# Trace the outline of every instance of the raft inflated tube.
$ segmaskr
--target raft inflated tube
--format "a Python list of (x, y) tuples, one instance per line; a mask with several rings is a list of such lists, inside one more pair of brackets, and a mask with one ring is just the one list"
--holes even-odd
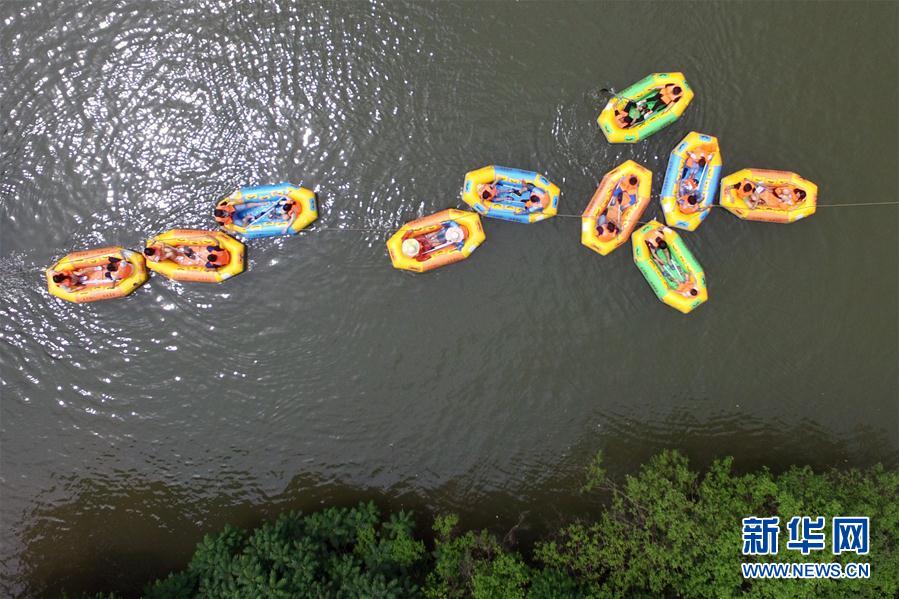
[[(717, 192), (721, 174), (722, 160), (717, 138), (696, 132), (691, 132), (672, 150), (669, 161), (661, 194), (661, 202), (667, 226), (693, 231), (703, 222), (710, 212)], [(686, 163), (691, 154), (695, 157), (703, 157), (707, 160), (705, 166), (697, 168), (692, 174), (698, 185), (691, 193), (697, 196), (697, 209), (687, 214), (677, 200), (682, 191), (683, 176), (687, 171)]]
[[(736, 172), (722, 179), (719, 201), (720, 205), (740, 218), (747, 220), (780, 223), (791, 223), (814, 214), (817, 202), (817, 185), (792, 172), (747, 168)], [(806, 196), (800, 201), (787, 202), (778, 200), (774, 206), (762, 200), (753, 207), (753, 194), (761, 187), (772, 194), (778, 189), (788, 189), (794, 197), (797, 190), (802, 190)], [(749, 182), (752, 191), (746, 192), (742, 189)], [(767, 194), (763, 192), (758, 197), (763, 198)]]
[(176, 248), (189, 247), (218, 246), (227, 251), (229, 255), (229, 261), (226, 265), (216, 268), (207, 268), (203, 266), (184, 266), (170, 260), (165, 260), (158, 262), (147, 260), (147, 268), (177, 281), (218, 283), (232, 277), (244, 271), (245, 247), (241, 242), (220, 231), (173, 229), (147, 240), (147, 247), (160, 243)]
[(452, 209), (448, 209), (437, 213), (411, 221), (402, 226), (386, 243), (393, 266), (398, 269), (420, 272), (424, 272), (466, 259), (486, 239), (478, 213)]
[[(144, 258), (140, 253), (119, 247), (106, 247), (68, 254), (46, 270), (48, 290), (53, 296), (75, 303), (83, 303), (123, 297), (128, 295), (147, 281), (148, 274)], [(69, 290), (53, 281), (53, 274), (70, 274), (76, 271), (96, 267), (105, 268), (112, 256), (130, 263), (132, 273), (122, 279), (87, 286), (78, 290)]]
[[(543, 175), (536, 172), (491, 165), (467, 173), (464, 180), (462, 195), (462, 200), (483, 216), (516, 222), (531, 223), (549, 218), (557, 214), (560, 195), (560, 189)], [(524, 205), (520, 202), (511, 202), (495, 201), (482, 197), (479, 189), (498, 182), (525, 188), (529, 183), (539, 190), (539, 203)]]
[[(285, 182), (274, 185), (241, 188), (217, 203), (215, 209), (221, 209), (229, 206), (233, 208), (236, 219), (221, 226), (230, 233), (243, 236), (248, 239), (287, 235), (294, 235), (308, 226), (318, 218), (315, 193), (309, 189)], [(279, 218), (283, 213), (278, 204), (284, 205), (287, 201), (294, 201), (301, 207), (295, 218)]]
[[(651, 191), (652, 176), (649, 170), (632, 160), (628, 160), (607, 173), (603, 178), (582, 215), (582, 226), (581, 243), (602, 255), (606, 255), (627, 241), (649, 203)], [(614, 237), (602, 238), (597, 231), (598, 222), (606, 213), (613, 194), (621, 181), (635, 175), (638, 181), (636, 192), (636, 202), (623, 210), (618, 225), (618, 230)], [(622, 190), (622, 197), (628, 192)]]
[[(634, 262), (661, 301), (683, 313), (688, 313), (707, 300), (708, 295), (704, 271), (678, 235), (674, 230), (653, 219), (633, 233), (632, 242)], [(675, 263), (673, 268), (688, 275), (692, 281), (690, 287), (679, 290), (668, 281), (653, 258), (646, 243), (647, 239), (655, 239), (659, 234), (663, 237), (670, 251), (671, 258)], [(695, 288), (696, 294), (691, 293)]]
[[(634, 143), (650, 136), (679, 119), (693, 99), (694, 94), (681, 72), (655, 73), (628, 87), (612, 97), (600, 114), (597, 121), (609, 143)], [(660, 90), (667, 84), (673, 84), (682, 88), (682, 93), (680, 97), (638, 124), (625, 128), (620, 127), (615, 118), (615, 110), (622, 110), (631, 102), (638, 102)]]

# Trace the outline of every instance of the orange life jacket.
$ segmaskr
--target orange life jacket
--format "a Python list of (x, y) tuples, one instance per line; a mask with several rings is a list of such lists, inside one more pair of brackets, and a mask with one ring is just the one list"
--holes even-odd
[(495, 184), (484, 184), (481, 188), (479, 192), (480, 198), (485, 201), (491, 201), (497, 196), (496, 188)]
[(231, 224), (233, 221), (233, 215), (235, 211), (235, 207), (230, 204), (224, 204), (217, 207), (217, 209), (226, 213), (224, 216), (214, 216), (216, 221), (223, 225)]
[[(756, 186), (751, 182), (745, 179), (734, 188), (734, 192), (739, 199), (744, 199), (750, 196), (753, 192)], [(745, 189), (748, 184), (749, 189)]]
[[(663, 103), (667, 105), (677, 101), (680, 97), (682, 93), (682, 89), (679, 85), (668, 83), (660, 91), (660, 96)], [(679, 92), (674, 92), (676, 87)]]
[(210, 251), (206, 250), (206, 262), (212, 264), (214, 268), (220, 268), (226, 266), (230, 261), (230, 255), (228, 251), (221, 248)]
[(687, 195), (682, 195), (677, 201), (679, 210), (685, 214), (691, 214), (699, 210), (700, 206), (700, 201), (697, 196), (696, 201), (693, 205), (689, 203)]

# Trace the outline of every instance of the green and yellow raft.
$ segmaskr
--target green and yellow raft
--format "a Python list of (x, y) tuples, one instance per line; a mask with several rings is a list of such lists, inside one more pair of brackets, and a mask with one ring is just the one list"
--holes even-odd
[[(635, 143), (652, 135), (680, 118), (692, 100), (694, 93), (681, 72), (654, 73), (628, 87), (611, 98), (596, 120), (610, 143)], [(638, 122), (625, 125), (618, 117), (627, 113), (640, 114), (639, 108), (648, 102), (656, 104), (653, 98), (664, 98), (659, 108), (637, 118)]]
[(688, 313), (707, 300), (708, 296), (705, 275), (703, 269), (675, 231), (653, 219), (634, 233), (631, 238), (635, 263), (660, 300), (664, 303), (684, 313)]

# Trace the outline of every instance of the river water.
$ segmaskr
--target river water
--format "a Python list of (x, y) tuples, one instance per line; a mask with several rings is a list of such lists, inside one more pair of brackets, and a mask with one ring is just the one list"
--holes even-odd
[[(612, 473), (626, 473), (662, 447), (680, 448), (699, 464), (732, 453), (738, 466), (899, 464), (899, 264), (898, 207), (854, 205), (897, 200), (897, 5), (893, 3), (748, 4), (398, 3), (34, 2), (0, 3), (0, 208), (2, 417), (0, 595), (31, 596), (86, 590), (135, 590), (147, 579), (184, 563), (200, 536), (229, 522), (248, 526), (284, 510), (375, 499), (387, 508), (461, 512), (465, 525), (540, 532), (595, 505), (576, 493), (586, 461), (600, 448)], [(793, 170), (819, 184), (821, 209), (810, 219), (786, 226), (741, 221), (720, 209), (685, 240), (706, 270), (711, 300), (687, 317), (659, 303), (635, 267), (628, 245), (603, 258), (579, 244), (579, 219), (562, 217), (533, 225), (486, 221), (487, 242), (467, 261), (420, 277), (392, 269), (383, 242), (404, 221), (457, 205), (464, 172), (492, 163), (541, 171), (562, 188), (560, 213), (580, 214), (605, 171), (629, 157), (650, 167), (656, 197), (671, 148), (691, 129), (719, 136), (726, 174), (747, 166)], [(248, 272), (222, 285), (178, 284), (157, 276), (128, 299), (76, 307), (48, 296), (39, 270), (69, 251), (100, 245), (139, 246), (149, 235), (174, 227), (210, 227), (210, 203), (238, 186), (284, 181), (312, 186), (322, 202), (320, 222), (296, 238), (251, 242)], [(681, 121), (638, 145), (609, 145), (594, 122), (609, 87), (620, 89), (652, 71), (683, 70), (697, 96)], [(646, 217), (661, 214), (655, 198)]]

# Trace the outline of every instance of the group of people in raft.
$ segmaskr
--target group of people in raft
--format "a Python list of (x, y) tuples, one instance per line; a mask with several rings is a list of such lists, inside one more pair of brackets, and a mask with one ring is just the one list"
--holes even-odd
[[(651, 257), (670, 288), (685, 296), (698, 296), (698, 290), (693, 276), (671, 251), (661, 231), (657, 230), (645, 241)], [(637, 193), (639, 181), (636, 176), (630, 174), (622, 177), (616, 185), (606, 209), (598, 218), (596, 227), (599, 238), (603, 240), (610, 240), (616, 237), (621, 230), (621, 221), (627, 210), (637, 204)], [(698, 157), (693, 161), (697, 170), (704, 167), (706, 161), (704, 157)], [(694, 201), (689, 205), (697, 205), (693, 194)]]
[(455, 247), (460, 250), (464, 244), (466, 236), (462, 227), (454, 221), (446, 221), (441, 223), (439, 228), (421, 235), (410, 236), (403, 240), (401, 247), (403, 254), (420, 262), (428, 260), (431, 254), (445, 248)]
[(68, 291), (78, 291), (85, 288), (99, 286), (114, 287), (119, 281), (131, 276), (133, 267), (128, 261), (116, 256), (108, 256), (107, 263), (64, 272), (55, 272), (51, 275), (53, 281)]
[[(273, 202), (269, 200), (264, 202), (248, 202), (240, 205), (241, 209), (239, 213), (234, 205), (224, 202), (215, 208), (213, 212), (214, 218), (222, 227), (234, 223), (241, 227), (264, 220), (273, 221), (284, 225), (285, 229), (289, 228), (299, 216), (302, 211), (302, 207), (300, 203), (285, 197)], [(258, 214), (253, 214), (253, 209), (268, 206), (268, 209)]]
[(631, 128), (647, 120), (657, 113), (661, 112), (669, 106), (680, 100), (684, 92), (680, 85), (673, 83), (669, 83), (658, 89), (648, 96), (639, 100), (628, 100), (624, 106), (615, 110), (615, 119), (618, 126), (623, 129)]
[[(622, 221), (628, 210), (637, 204), (638, 178), (632, 174), (624, 174), (615, 186), (606, 209), (596, 220), (597, 234), (602, 241), (614, 239), (622, 230)], [(806, 199), (805, 190), (792, 186), (767, 187), (759, 183), (744, 179), (733, 185), (734, 192), (752, 208), (765, 207), (777, 209), (788, 209), (799, 205)], [(698, 292), (692, 275), (671, 252), (661, 232), (656, 231), (654, 236), (645, 240), (650, 256), (671, 288), (685, 296), (696, 296)], [(686, 214), (695, 213), (701, 206), (698, 195), (700, 185), (711, 157), (701, 150), (688, 153), (680, 178), (677, 201), (680, 210)]]
[[(529, 212), (541, 210), (547, 203), (547, 193), (531, 183), (518, 184), (505, 180), (498, 180), (491, 183), (478, 185), (478, 194), (483, 200), (525, 210)], [(453, 221), (445, 221), (439, 229), (420, 235), (410, 234), (402, 243), (401, 250), (404, 255), (421, 262), (428, 260), (433, 253), (452, 246), (461, 249), (465, 242), (465, 233), (462, 227)]]
[(801, 205), (807, 196), (806, 191), (798, 187), (790, 186), (767, 187), (762, 184), (753, 182), (744, 178), (741, 182), (736, 183), (732, 186), (734, 193), (752, 209), (761, 208), (767, 208), (785, 210)]
[[(231, 257), (227, 250), (217, 245), (195, 246), (172, 246), (159, 241), (143, 248), (143, 254), (147, 261), (157, 262), (170, 261), (185, 267), (200, 267), (211, 270), (222, 268), (230, 263)], [(115, 256), (109, 256), (104, 264), (63, 272), (53, 272), (52, 281), (67, 291), (79, 291), (89, 287), (114, 287), (118, 282), (132, 275), (132, 265), (127, 261)], [(236, 221), (240, 224), (260, 221), (265, 218), (282, 221), (289, 227), (301, 212), (301, 206), (293, 200), (285, 197), (273, 202), (249, 203), (243, 206), (250, 209), (262, 206), (271, 206), (264, 213), (254, 215), (247, 212), (237, 215), (233, 206), (227, 205), (215, 208), (214, 213), (215, 220), (222, 226)]]

